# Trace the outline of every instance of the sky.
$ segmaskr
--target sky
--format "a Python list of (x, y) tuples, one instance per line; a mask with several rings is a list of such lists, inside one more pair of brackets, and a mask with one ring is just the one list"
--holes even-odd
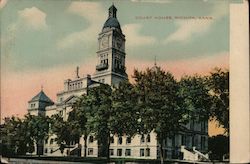
[(157, 65), (162, 67), (164, 70), (172, 72), (177, 79), (184, 75), (191, 75), (195, 74), (206, 75), (215, 67), (225, 68), (229, 68), (229, 9), (227, 0), (129, 0), (125, 1), (119, 0), (96, 1), (72, 0), (0, 0), (1, 16), (1, 103), (1, 118), (13, 115), (22, 117), (27, 111), (27, 102), (40, 91), (42, 86), (44, 91), (52, 100), (56, 101), (56, 93), (63, 90), (63, 80), (74, 77), (76, 67), (80, 66), (80, 75), (93, 74), (97, 63), (97, 39), (108, 16), (108, 8), (114, 3), (117, 9), (117, 17), (119, 21), (123, 32), (126, 37), (126, 67), (130, 80), (134, 69), (142, 70), (148, 67), (152, 67), (156, 58)]

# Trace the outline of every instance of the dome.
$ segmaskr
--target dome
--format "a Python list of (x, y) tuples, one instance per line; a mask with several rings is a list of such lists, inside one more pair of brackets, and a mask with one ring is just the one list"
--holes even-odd
[(108, 27), (111, 28), (113, 27), (118, 29), (121, 30), (120, 25), (117, 19), (118, 18), (113, 17), (109, 17), (105, 23), (104, 24), (103, 29)]
[(109, 14), (108, 18), (104, 24), (103, 29), (104, 30), (106, 28), (115, 28), (121, 31), (120, 25), (118, 20), (116, 16), (117, 9), (116, 8), (113, 4), (109, 9)]

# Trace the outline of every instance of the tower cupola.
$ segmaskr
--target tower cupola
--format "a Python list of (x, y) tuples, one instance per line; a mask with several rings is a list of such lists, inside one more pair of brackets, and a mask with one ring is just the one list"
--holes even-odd
[(103, 29), (103, 31), (107, 29), (114, 28), (120, 31), (121, 31), (120, 23), (119, 22), (116, 16), (117, 10), (115, 6), (114, 5), (113, 3), (112, 5), (109, 9), (108, 18), (104, 24), (102, 31)]

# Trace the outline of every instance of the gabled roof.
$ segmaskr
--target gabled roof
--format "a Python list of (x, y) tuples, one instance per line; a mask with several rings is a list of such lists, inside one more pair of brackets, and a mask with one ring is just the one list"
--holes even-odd
[(41, 102), (54, 103), (43, 91), (42, 89), (37, 95), (32, 98), (29, 102), (40, 101)]

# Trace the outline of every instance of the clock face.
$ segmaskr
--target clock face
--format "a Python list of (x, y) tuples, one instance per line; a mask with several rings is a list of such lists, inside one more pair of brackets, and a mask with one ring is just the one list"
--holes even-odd
[(105, 37), (101, 40), (101, 46), (103, 47), (107, 47), (108, 45), (108, 39), (109, 38)]

